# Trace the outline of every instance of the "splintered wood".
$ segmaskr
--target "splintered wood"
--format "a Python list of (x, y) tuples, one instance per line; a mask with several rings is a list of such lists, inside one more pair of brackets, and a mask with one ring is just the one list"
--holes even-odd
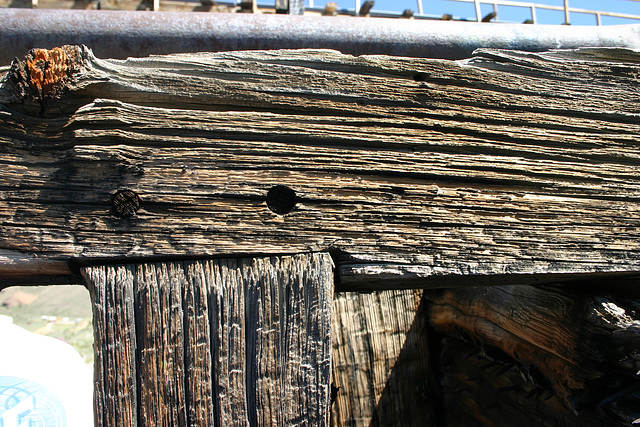
[[(479, 50), (470, 60), (452, 61), (381, 56), (353, 57), (329, 50), (263, 51), (170, 55), (121, 61), (97, 59), (86, 48), (65, 48), (74, 68), (59, 96), (28, 101), (11, 75), (0, 85), (0, 161), (4, 168), (0, 183), (0, 250), (36, 255), (41, 262), (82, 258), (206, 255), (241, 253), (294, 253), (329, 250), (347, 275), (357, 271), (388, 271), (411, 266), (420, 278), (438, 277), (442, 286), (452, 276), (507, 275), (516, 278), (534, 274), (631, 273), (640, 270), (640, 197), (638, 53), (621, 49), (585, 49), (534, 54), (511, 51)], [(131, 217), (119, 218), (112, 207), (112, 195), (125, 188), (140, 196), (140, 209)], [(272, 210), (268, 191), (279, 186), (291, 189), (290, 210)], [(348, 268), (369, 263), (381, 265), (379, 269)]]
[(326, 253), (283, 257), (154, 263), (85, 267), (82, 272), (91, 289), (94, 308), (96, 367), (95, 408), (96, 426), (181, 425), (213, 426), (244, 425), (328, 425), (330, 408), (331, 320), (333, 290), (332, 261)]
[[(47, 102), (60, 97), (68, 88), (69, 79), (79, 71), (76, 66), (80, 67), (82, 63), (81, 59), (76, 56), (81, 52), (76, 46), (63, 46), (62, 48), (44, 49), (33, 49), (26, 56), (23, 61), (14, 60), (8, 74), (7, 84), (12, 85), (11, 91), (17, 98), (21, 99), (22, 109), (31, 114), (43, 114)], [(38, 113), (28, 107), (31, 103), (39, 106)]]

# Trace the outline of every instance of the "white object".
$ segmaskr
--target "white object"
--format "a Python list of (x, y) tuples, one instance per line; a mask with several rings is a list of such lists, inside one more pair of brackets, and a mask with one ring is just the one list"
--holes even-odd
[(93, 382), (91, 369), (86, 365), (78, 352), (68, 344), (56, 339), (32, 333), (13, 324), (12, 318), (0, 314), (0, 426), (9, 427), (85, 427), (93, 425)]

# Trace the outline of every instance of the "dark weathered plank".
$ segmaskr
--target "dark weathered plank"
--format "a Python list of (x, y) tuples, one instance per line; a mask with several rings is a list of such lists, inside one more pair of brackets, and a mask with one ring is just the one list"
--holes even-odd
[(265, 258), (230, 259), (84, 267), (83, 274), (92, 289), (96, 340), (96, 410), (98, 425), (190, 425), (195, 426), (232, 425), (327, 425), (329, 421), (331, 346), (331, 321), (333, 286), (333, 263), (327, 254), (308, 254)]
[(333, 377), (335, 401), (332, 407), (332, 426), (425, 426), (436, 425), (436, 406), (428, 397), (430, 356), (427, 341), (427, 319), (420, 307), (422, 291), (404, 291), (392, 290), (375, 292), (369, 294), (343, 293), (337, 295), (334, 302), (333, 335)]
[[(511, 286), (484, 288), (461, 288), (442, 291), (430, 291), (426, 294), (431, 302), (430, 321), (435, 329), (445, 334), (463, 338), (480, 345), (484, 353), (499, 363), (518, 366), (522, 375), (532, 383), (547, 391), (549, 396), (555, 395), (570, 413), (600, 406), (613, 416), (633, 421), (640, 416), (637, 410), (640, 394), (633, 394), (640, 386), (637, 376), (640, 366), (637, 354), (639, 349), (640, 321), (638, 292), (613, 292), (613, 283), (608, 283), (608, 288), (583, 286), (575, 287), (555, 287)], [(628, 404), (635, 405), (636, 410), (628, 410)], [(472, 388), (483, 389), (482, 384), (476, 384)], [(473, 400), (473, 392), (468, 397)]]
[[(166, 56), (120, 61), (95, 59), (88, 50), (68, 49), (66, 55), (38, 54), (42, 63), (63, 61), (47, 69), (47, 80), (31, 82), (25, 77), (27, 62), (16, 63), (0, 90), (0, 162), (4, 167), (0, 185), (0, 249), (36, 254), (43, 260), (131, 256), (216, 255), (234, 253), (297, 253), (307, 251), (332, 251), (341, 262), (418, 265), (435, 275), (560, 274), (639, 271), (640, 265), (639, 234), (640, 166), (638, 146), (640, 94), (637, 89), (637, 53), (616, 48), (535, 54), (484, 50), (465, 62), (379, 56), (352, 57), (329, 51), (244, 52)], [(141, 207), (131, 218), (115, 217), (110, 204), (115, 192), (126, 187), (138, 193)], [(266, 197), (270, 189), (280, 184), (295, 191), (293, 210), (283, 215), (272, 211)]]
[(487, 357), (479, 346), (449, 337), (445, 337), (438, 344), (442, 362), (442, 391), (445, 396), (441, 413), (444, 422), (437, 426), (462, 427), (472, 426), (485, 427), (514, 426), (612, 427), (630, 426), (637, 417), (638, 397), (622, 396), (620, 404), (616, 409), (610, 405), (600, 406), (595, 402), (581, 407), (577, 413), (564, 405), (561, 399), (543, 384), (539, 385), (526, 379), (518, 365)]
[(140, 405), (139, 412), (141, 424), (163, 426), (186, 425), (185, 362), (183, 354), (186, 350), (184, 340), (190, 339), (189, 333), (197, 321), (194, 317), (186, 317), (187, 331), (183, 325), (182, 288), (188, 288), (182, 266), (171, 263), (164, 264), (142, 264), (135, 267), (136, 272), (135, 285), (136, 333), (139, 345), (138, 360), (139, 393)]
[(42, 260), (31, 254), (25, 254), (18, 252), (0, 250), (0, 291), (9, 285), (22, 286), (37, 284), (66, 284), (70, 283), (70, 279), (73, 274), (67, 261), (60, 260), (56, 262), (51, 260)]
[(95, 357), (94, 416), (95, 426), (138, 426), (138, 372), (136, 368), (136, 355), (138, 351), (134, 313), (134, 287), (135, 273), (131, 266), (121, 266), (117, 267), (100, 267), (85, 269), (84, 274), (92, 296), (93, 312)]

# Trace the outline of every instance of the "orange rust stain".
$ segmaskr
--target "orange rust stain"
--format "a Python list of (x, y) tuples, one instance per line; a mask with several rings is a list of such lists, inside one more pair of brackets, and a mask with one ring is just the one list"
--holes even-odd
[(29, 73), (30, 81), (30, 85), (37, 90), (44, 96), (50, 95), (54, 92), (54, 88), (56, 84), (66, 79), (69, 66), (69, 58), (63, 49), (59, 48), (54, 48), (50, 50), (42, 49), (36, 49), (32, 51), (33, 59), (26, 61), (26, 66)]

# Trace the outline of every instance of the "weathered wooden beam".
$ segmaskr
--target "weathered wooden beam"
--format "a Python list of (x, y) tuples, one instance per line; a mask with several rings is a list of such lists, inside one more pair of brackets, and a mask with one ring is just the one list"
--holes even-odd
[(0, 250), (0, 290), (12, 285), (55, 284), (65, 284), (77, 282), (71, 269), (68, 262), (64, 261), (42, 260), (32, 255), (27, 255), (17, 252)]
[[(594, 272), (589, 269), (581, 272), (576, 269), (572, 274), (556, 270), (551, 265), (545, 272), (536, 272), (532, 270), (526, 273), (517, 272), (513, 273), (495, 274), (495, 265), (490, 265), (486, 271), (481, 265), (471, 274), (466, 274), (462, 272), (443, 271), (428, 265), (420, 265), (364, 263), (356, 264), (345, 263), (339, 266), (336, 272), (338, 289), (344, 291), (368, 292), (377, 289), (417, 289), (494, 286), (514, 285), (539, 285), (578, 282), (586, 283), (593, 282), (601, 282), (609, 280), (620, 280), (637, 276), (636, 272), (616, 272), (602, 273)], [(525, 265), (520, 265), (521, 271), (527, 271)], [(505, 270), (509, 269), (509, 265), (505, 265)]]
[[(473, 342), (491, 359), (483, 364), (503, 373), (513, 366), (528, 381), (528, 385), (506, 377), (498, 378), (484, 373), (463, 361), (465, 357), (456, 349), (459, 360), (453, 362), (451, 356), (441, 358), (445, 363), (444, 393), (451, 397), (449, 410), (464, 419), (480, 412), (497, 426), (514, 410), (523, 422), (526, 417), (534, 417), (534, 423), (544, 425), (551, 419), (566, 419), (562, 425), (582, 425), (591, 418), (586, 425), (627, 425), (639, 418), (640, 382), (637, 374), (640, 368), (638, 357), (640, 330), (639, 297), (636, 279), (635, 289), (614, 290), (615, 283), (601, 282), (599, 286), (559, 287), (508, 286), (478, 289), (462, 288), (440, 291), (430, 291), (425, 294), (430, 302), (429, 318), (432, 326), (441, 333)], [(498, 395), (498, 408), (503, 407), (503, 412), (478, 411), (477, 405), (493, 405)], [(547, 396), (538, 405), (535, 398), (526, 400), (540, 394)], [(556, 402), (543, 403), (553, 396)], [(466, 393), (456, 393), (460, 387)], [(481, 425), (495, 425), (484, 421)]]
[(358, 11), (358, 15), (362, 17), (366, 17), (370, 16), (370, 12), (373, 7), (375, 2), (372, 0), (368, 0), (363, 2), (359, 10)]
[(96, 369), (95, 408), (96, 426), (155, 425), (291, 425), (303, 420), (310, 425), (328, 425), (330, 408), (331, 320), (333, 286), (331, 258), (325, 254), (308, 254), (299, 256), (96, 266), (83, 268), (82, 272), (91, 290), (94, 308), (95, 364)]
[[(620, 49), (589, 49), (536, 54), (482, 49), (471, 59), (459, 62), (379, 56), (352, 57), (331, 51), (242, 52), (164, 56), (123, 61), (96, 59), (86, 48), (35, 51), (14, 65), (0, 87), (0, 161), (4, 167), (0, 183), (0, 249), (54, 261), (128, 257), (217, 256), (238, 253), (292, 253), (329, 250), (340, 264), (394, 264), (412, 266), (444, 277), (496, 275), (632, 273), (640, 271), (640, 210), (639, 153), (636, 141), (639, 133), (636, 52)], [(119, 211), (122, 194), (135, 194), (123, 200), (138, 204)]]

